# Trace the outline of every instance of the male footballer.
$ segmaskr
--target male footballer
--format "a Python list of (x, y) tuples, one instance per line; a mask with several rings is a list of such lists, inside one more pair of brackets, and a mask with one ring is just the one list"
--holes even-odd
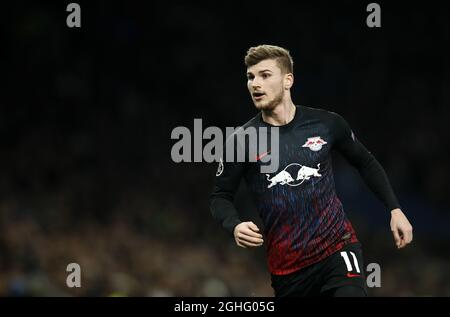
[[(288, 50), (277, 46), (261, 45), (249, 49), (245, 58), (247, 70), (247, 86), (255, 107), (261, 111), (241, 128), (279, 127), (279, 169), (273, 174), (261, 173), (262, 157), (268, 153), (259, 153), (255, 161), (237, 162), (221, 161), (210, 200), (210, 208), (213, 216), (234, 238), (237, 245), (243, 248), (266, 246), (267, 260), (275, 296), (367, 296), (361, 247), (351, 223), (347, 218), (340, 200), (336, 194), (332, 168), (331, 152), (335, 150), (357, 169), (365, 182), (391, 213), (391, 229), (397, 249), (403, 248), (413, 240), (412, 227), (402, 211), (384, 170), (380, 164), (356, 137), (343, 117), (334, 112), (293, 104), (290, 91), (294, 83), (293, 60)], [(264, 228), (259, 228), (252, 222), (242, 222), (234, 205), (234, 195), (243, 177), (255, 203)], [(226, 141), (224, 151), (237, 150), (228, 147)]]

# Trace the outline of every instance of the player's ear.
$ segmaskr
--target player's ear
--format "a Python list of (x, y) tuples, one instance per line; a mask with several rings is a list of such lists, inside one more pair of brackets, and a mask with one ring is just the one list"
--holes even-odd
[(289, 73), (284, 76), (284, 88), (287, 90), (289, 90), (292, 86), (294, 82), (294, 75), (291, 73)]

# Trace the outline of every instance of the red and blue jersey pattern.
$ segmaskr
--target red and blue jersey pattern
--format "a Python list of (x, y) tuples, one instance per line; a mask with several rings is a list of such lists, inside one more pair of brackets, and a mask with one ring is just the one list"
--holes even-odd
[[(318, 110), (303, 107), (297, 109), (294, 119), (286, 126), (282, 126), (279, 132), (279, 170), (272, 174), (263, 174), (260, 170), (261, 161), (250, 163), (245, 175), (245, 180), (254, 200), (258, 212), (262, 220), (269, 269), (272, 274), (281, 275), (288, 274), (309, 265), (320, 261), (340, 249), (347, 243), (357, 241), (355, 232), (350, 222), (346, 217), (342, 204), (336, 194), (332, 168), (331, 151), (335, 142), (331, 118), (326, 118), (326, 113), (313, 114)], [(256, 119), (256, 125), (265, 126), (264, 121)], [(277, 175), (285, 176), (277, 179)]]
[[(273, 275), (285, 275), (322, 260), (341, 249), (347, 244), (358, 241), (354, 230), (344, 211), (343, 206), (336, 193), (332, 165), (332, 151), (336, 150), (342, 154), (363, 174), (369, 175), (368, 180), (380, 194), (380, 198), (390, 207), (398, 204), (385, 178), (384, 172), (373, 157), (356, 138), (344, 119), (335, 113), (320, 109), (316, 109), (304, 106), (297, 106), (294, 118), (288, 124), (278, 127), (279, 134), (278, 169), (272, 173), (261, 173), (261, 164), (268, 164), (259, 160), (255, 162), (231, 163), (224, 162), (221, 173), (217, 176), (212, 196), (211, 210), (216, 219), (220, 220), (223, 226), (231, 232), (240, 221), (236, 210), (231, 207), (234, 193), (238, 186), (240, 179), (244, 177), (262, 222), (269, 270)], [(260, 113), (242, 128), (253, 127), (258, 128), (271, 126), (263, 121)], [(249, 154), (248, 144), (243, 144), (248, 157)], [(379, 186), (389, 188), (380, 191)], [(258, 153), (261, 158), (266, 153)]]

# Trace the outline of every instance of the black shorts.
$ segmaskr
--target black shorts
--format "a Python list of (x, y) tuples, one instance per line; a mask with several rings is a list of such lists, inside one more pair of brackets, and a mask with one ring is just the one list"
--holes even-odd
[(367, 296), (366, 281), (363, 263), (362, 251), (360, 243), (352, 243), (323, 260), (307, 267), (286, 275), (272, 275), (272, 286), (275, 292), (275, 297), (293, 297), (316, 296), (333, 296), (334, 291), (350, 286), (354, 291), (349, 292), (350, 296)]

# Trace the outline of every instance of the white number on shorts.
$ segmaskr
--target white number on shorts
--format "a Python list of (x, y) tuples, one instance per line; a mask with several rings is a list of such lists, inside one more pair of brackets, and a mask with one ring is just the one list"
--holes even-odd
[[(340, 253), (344, 260), (348, 271), (350, 272), (353, 270), (351, 262), (347, 252), (345, 251), (341, 252)], [(352, 255), (353, 260), (355, 268), (357, 273), (360, 273), (360, 271), (357, 259), (355, 253), (350, 251), (349, 253)]]

